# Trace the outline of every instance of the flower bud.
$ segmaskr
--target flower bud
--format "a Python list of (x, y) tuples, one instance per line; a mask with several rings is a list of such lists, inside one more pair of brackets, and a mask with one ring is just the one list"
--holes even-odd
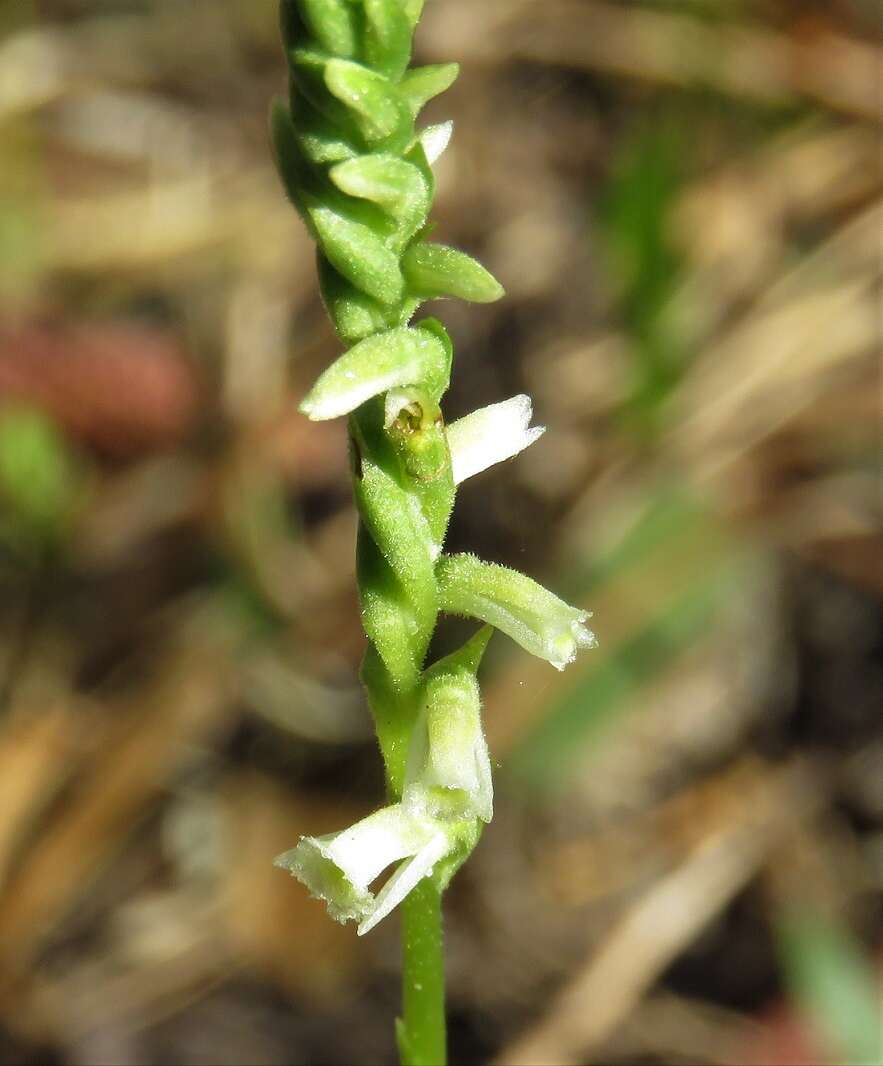
[(441, 244), (422, 242), (416, 242), (407, 249), (402, 258), (401, 266), (410, 291), (426, 299), (441, 297), (455, 297), (475, 303), (490, 303), (500, 299), (505, 294), (502, 286), (481, 264), (467, 254)]

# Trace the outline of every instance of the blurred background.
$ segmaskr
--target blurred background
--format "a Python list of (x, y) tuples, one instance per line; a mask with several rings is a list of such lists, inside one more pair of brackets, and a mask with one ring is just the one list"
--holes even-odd
[[(560, 676), (497, 636), (485, 669), (486, 722), (497, 771), (497, 817), (447, 896), (452, 1051), (455, 1063), (801, 1064), (878, 1062), (883, 920), (883, 571), (881, 567), (880, 416), (883, 58), (878, 0), (429, 0), (418, 38), (418, 62), (461, 61), (460, 82), (431, 106), (428, 121), (455, 120), (455, 141), (439, 165), (438, 237), (478, 255), (506, 285), (509, 298), (494, 307), (438, 306), (458, 350), (448, 417), (526, 390), (548, 434), (519, 460), (470, 481), (461, 492), (449, 544), (528, 571), (592, 611), (601, 645)], [(273, 0), (0, 0), (0, 1062), (11, 1064), (391, 1064), (399, 966), (395, 918), (359, 940), (270, 862), (302, 834), (339, 829), (382, 802), (381, 767), (356, 675), (362, 648), (353, 573), (354, 521), (342, 425), (307, 423), (297, 401), (339, 350), (318, 300), (312, 249), (273, 172), (265, 129), (269, 100), (285, 86)]]

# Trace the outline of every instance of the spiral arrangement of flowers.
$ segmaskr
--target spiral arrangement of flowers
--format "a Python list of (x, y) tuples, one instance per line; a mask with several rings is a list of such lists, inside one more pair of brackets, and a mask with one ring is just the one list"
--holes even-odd
[[(313, 421), (348, 416), (353, 486), (359, 517), (357, 572), (363, 624), (369, 641), (361, 669), (386, 769), (389, 804), (341, 833), (304, 839), (276, 860), (325, 901), (332, 916), (366, 932), (411, 894), (437, 897), (474, 847), (493, 810), (490, 763), (481, 723), (477, 670), (493, 628), (500, 629), (530, 651), (561, 669), (594, 640), (585, 624), (587, 616), (521, 574), (467, 555), (445, 555), (443, 546), (458, 483), (532, 444), (544, 430), (532, 427), (529, 397), (515, 396), (446, 425), (440, 406), (452, 371), (452, 344), (440, 321), (415, 317), (424, 301), (445, 296), (490, 303), (504, 295), (501, 285), (472, 257), (431, 239), (429, 216), (435, 189), (432, 165), (448, 145), (452, 124), (416, 129), (422, 106), (454, 83), (457, 64), (410, 67), (413, 36), (424, 0), (283, 0), (281, 23), (289, 70), (289, 99), (273, 105), (271, 127), (277, 164), (287, 192), (317, 245), (318, 272), (324, 304), (346, 351), (323, 373), (300, 407)], [(441, 611), (475, 618), (485, 624), (459, 651), (427, 667), (427, 651)], [(408, 1033), (408, 987), (400, 1042), (405, 1060), (418, 1060), (417, 1037)], [(396, 868), (376, 894), (371, 885), (393, 863)]]

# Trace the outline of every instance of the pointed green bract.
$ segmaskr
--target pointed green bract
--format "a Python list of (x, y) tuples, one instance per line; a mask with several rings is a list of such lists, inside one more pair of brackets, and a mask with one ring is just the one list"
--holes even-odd
[(326, 86), (333, 96), (349, 109), (362, 134), (370, 144), (376, 145), (397, 133), (406, 135), (410, 125), (410, 115), (400, 95), (385, 77), (360, 64), (340, 59), (331, 59), (325, 66), (324, 77)]
[(402, 247), (425, 224), (431, 203), (431, 187), (418, 167), (397, 157), (382, 153), (354, 158), (334, 166), (329, 175), (336, 186), (346, 194), (377, 204), (395, 220)]
[[(371, 643), (365, 658), (373, 651), (382, 663), (384, 683), (373, 677), (373, 685), (366, 682), (370, 701), (374, 704), (374, 696), (380, 693), (378, 704), (386, 714), (392, 709), (403, 713), (396, 715), (387, 742), (399, 750), (403, 760), (412, 726), (413, 698), (418, 690), (426, 645), (425, 627), (421, 627), (409, 594), (392, 571), (365, 526), (360, 526), (357, 542), (357, 572), (363, 625)], [(400, 794), (402, 781), (386, 759), (387, 778), (394, 794)], [(390, 704), (390, 694), (395, 702)]]
[(318, 204), (308, 207), (309, 215), (327, 258), (340, 274), (351, 281), (358, 289), (385, 305), (395, 305), (402, 297), (404, 284), (398, 257), (368, 225), (346, 218), (332, 208)]
[(433, 329), (424, 328), (401, 328), (387, 331), (365, 339), (344, 354), (322, 374), (315, 386), (301, 404), (301, 410), (311, 419), (317, 421), (335, 418), (349, 413), (372, 398), (393, 388), (425, 382), (430, 384), (429, 392), (443, 391), (450, 370), (445, 345)]
[(456, 80), (459, 74), (459, 65), (455, 63), (430, 65), (410, 70), (402, 79), (400, 87), (412, 115), (416, 117), (425, 105), (432, 99), (446, 91)]
[(505, 294), (502, 286), (483, 266), (467, 254), (441, 244), (415, 243), (407, 250), (402, 259), (402, 269), (410, 290), (425, 298), (450, 296), (476, 303), (490, 303), (499, 300)]

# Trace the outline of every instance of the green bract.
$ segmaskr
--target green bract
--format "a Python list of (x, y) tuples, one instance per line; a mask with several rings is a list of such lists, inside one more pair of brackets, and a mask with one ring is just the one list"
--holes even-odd
[[(345, 350), (319, 378), (300, 406), (313, 421), (348, 416), (354, 493), (359, 515), (357, 570), (362, 618), (368, 641), (362, 672), (385, 764), (389, 804), (349, 829), (326, 837), (306, 837), (278, 861), (327, 903), (334, 918), (358, 920), (364, 933), (406, 897), (406, 923), (428, 884), (438, 894), (468, 855), (493, 811), (490, 761), (481, 723), (477, 671), (493, 625), (560, 669), (592, 641), (584, 612), (571, 607), (523, 575), (469, 556), (445, 556), (442, 549), (458, 483), (525, 448), (539, 437), (528, 396), (513, 397), (445, 426), (441, 404), (451, 378), (452, 345), (442, 325), (433, 319), (412, 320), (423, 301), (448, 296), (486, 304), (503, 296), (502, 287), (484, 267), (463, 252), (427, 240), (435, 184), (431, 167), (451, 139), (450, 123), (417, 130), (415, 121), (425, 103), (449, 87), (458, 75), (456, 63), (407, 69), (423, 0), (282, 0), (282, 29), (290, 70), (290, 99), (274, 103), (271, 119), (272, 140), (284, 187), (317, 244), (321, 294)], [(426, 658), (440, 610), (474, 617), (489, 624), (452, 655), (427, 667)], [(407, 996), (402, 1046), (413, 1059), (436, 1054), (410, 1024)], [(406, 958), (430, 942), (405, 934)], [(379, 891), (371, 883), (393, 863), (397, 868)]]

